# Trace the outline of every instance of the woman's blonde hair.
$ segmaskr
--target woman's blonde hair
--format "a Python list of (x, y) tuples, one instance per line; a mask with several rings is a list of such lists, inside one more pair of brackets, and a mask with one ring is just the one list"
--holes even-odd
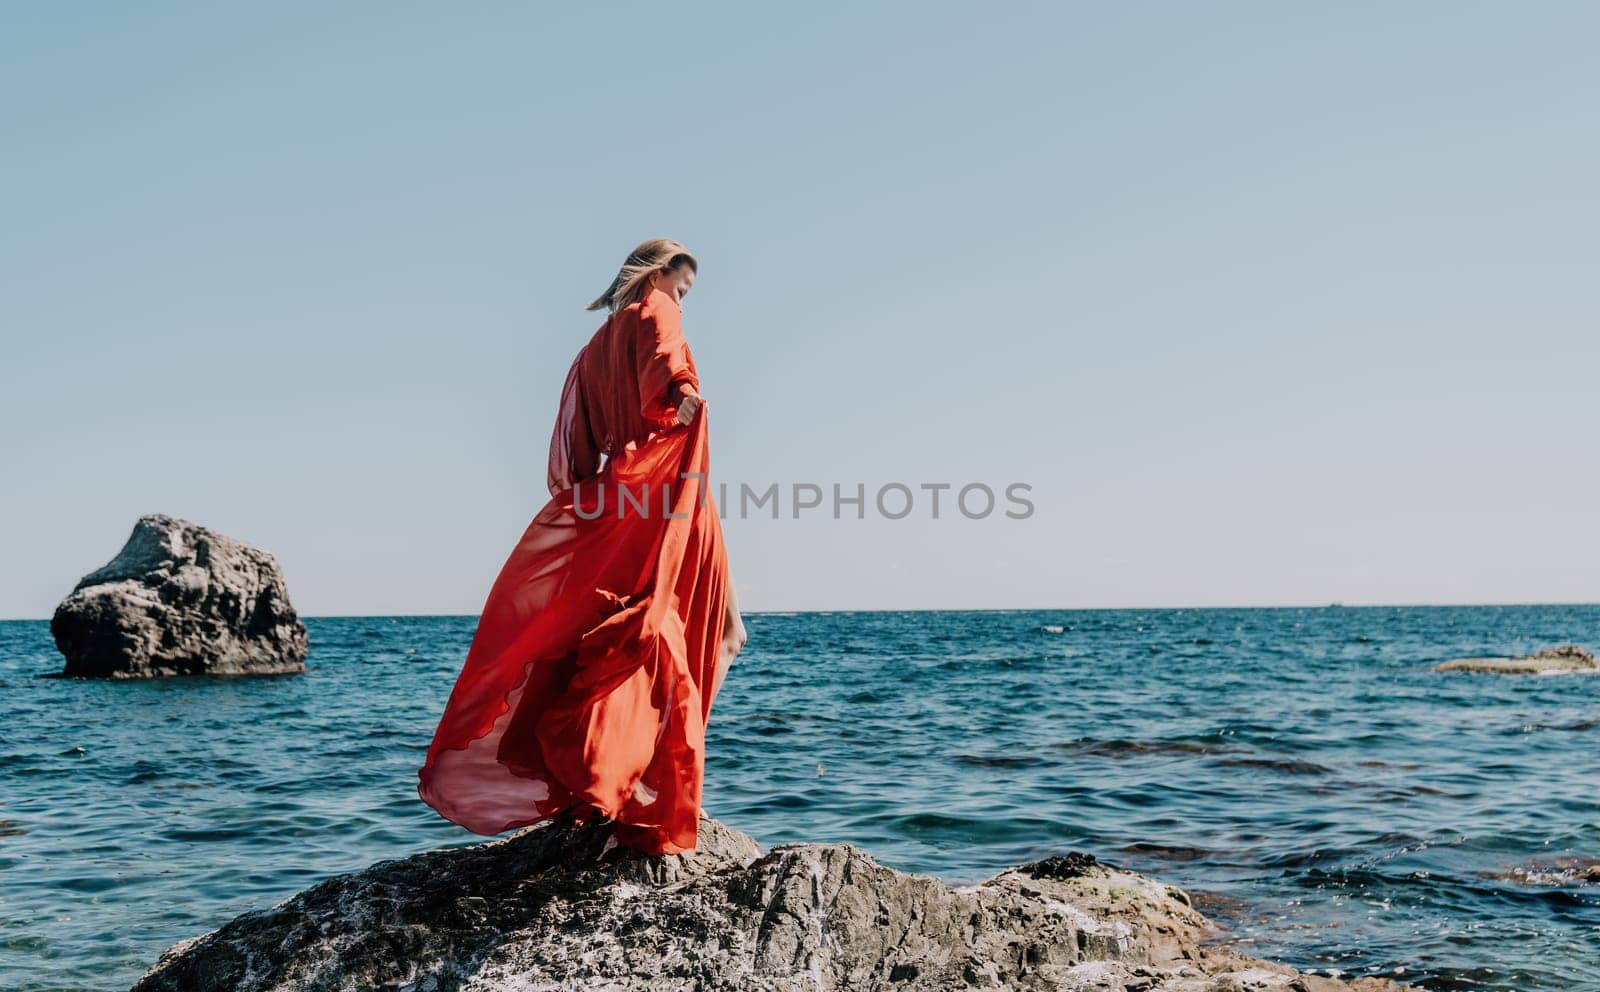
[(608, 309), (615, 312), (642, 297), (648, 284), (648, 277), (657, 270), (670, 271), (685, 263), (698, 274), (697, 260), (682, 244), (672, 239), (658, 238), (645, 241), (633, 250), (606, 291), (586, 306), (586, 310)]

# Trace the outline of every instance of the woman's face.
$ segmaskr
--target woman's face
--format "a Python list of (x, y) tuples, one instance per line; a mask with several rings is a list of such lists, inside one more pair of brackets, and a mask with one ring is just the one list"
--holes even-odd
[(681, 307), (683, 298), (692, 286), (695, 276), (693, 268), (685, 264), (680, 264), (675, 270), (654, 272), (651, 276), (651, 284), (671, 296)]

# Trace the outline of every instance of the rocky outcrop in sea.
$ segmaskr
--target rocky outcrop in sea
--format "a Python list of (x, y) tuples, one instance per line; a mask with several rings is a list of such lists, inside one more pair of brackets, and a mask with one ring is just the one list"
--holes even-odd
[(158, 513), (139, 517), (124, 547), (107, 565), (84, 576), (53, 613), (50, 630), (66, 662), (62, 676), (123, 679), (176, 675), (253, 675), (303, 672), (308, 643), (307, 630), (292, 606), (274, 555), (193, 523)]
[(1600, 665), (1592, 653), (1577, 645), (1567, 644), (1540, 650), (1531, 654), (1513, 658), (1482, 657), (1453, 659), (1433, 666), (1434, 672), (1460, 671), (1499, 674), (1547, 674), (1600, 671)]
[(323, 992), (379, 989), (437, 992), (608, 990), (612, 992), (860, 990), (906, 992), (982, 989), (1142, 992), (1337, 992), (1395, 992), (1411, 987), (1367, 977), (1350, 984), (1252, 958), (1207, 939), (1212, 927), (1182, 890), (1073, 852), (1010, 868), (980, 883), (959, 886), (882, 866), (855, 844), (788, 843), (765, 851), (749, 836), (702, 814), (695, 851), (655, 858), (615, 845), (606, 822), (549, 821), (494, 841), (379, 862), (362, 871), (326, 880), (268, 909), (246, 913), (215, 931), (178, 943), (164, 952), (133, 991)]

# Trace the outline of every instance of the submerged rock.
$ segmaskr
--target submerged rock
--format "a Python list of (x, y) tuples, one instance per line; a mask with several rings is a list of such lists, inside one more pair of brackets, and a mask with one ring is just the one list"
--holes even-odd
[(1510, 881), (1522, 885), (1555, 887), (1600, 885), (1600, 858), (1581, 856), (1561, 856), (1549, 860), (1537, 859), (1497, 871), (1479, 872), (1480, 876), (1501, 881)]
[(1592, 653), (1577, 645), (1570, 644), (1543, 649), (1535, 653), (1514, 658), (1458, 658), (1435, 665), (1433, 671), (1459, 671), (1507, 674), (1534, 674), (1581, 671), (1600, 671), (1600, 666)]
[(168, 948), (133, 992), (400, 989), (434, 992), (506, 990), (766, 990), (822, 990), (1089, 989), (1155, 992), (1402, 990), (1410, 987), (1370, 977), (1349, 985), (1203, 943), (1211, 926), (1182, 891), (1076, 852), (1014, 867), (978, 884), (951, 887), (935, 877), (894, 871), (852, 844), (781, 844), (766, 853), (748, 836), (702, 814), (695, 851), (655, 858), (613, 844), (608, 824), (550, 821), (486, 843), (379, 862), (362, 871), (324, 881), (268, 909), (243, 914), (219, 929)]
[(269, 553), (184, 520), (161, 514), (140, 516), (124, 547), (107, 565), (83, 577), (52, 615), (51, 632), (67, 663), (61, 675), (69, 677), (131, 678), (205, 674), (274, 674), (303, 671), (308, 642), (306, 629), (291, 605), (276, 559)]

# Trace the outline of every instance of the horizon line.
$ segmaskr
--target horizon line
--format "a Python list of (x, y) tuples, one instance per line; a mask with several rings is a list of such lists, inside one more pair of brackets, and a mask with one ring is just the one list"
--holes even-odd
[[(1337, 601), (1329, 603), (1181, 606), (1035, 607), (921, 607), (899, 608), (820, 608), (741, 610), (741, 616), (820, 614), (918, 613), (994, 613), (1047, 612), (1070, 613), (1151, 611), (1155, 612), (1338, 609), (1461, 609), (1484, 608), (1581, 607), (1600, 607), (1600, 602), (1544, 602), (1382, 603), (1349, 603)], [(324, 619), (478, 618), (481, 614), (461, 613), (320, 613), (316, 614), (299, 614), (302, 620)], [(0, 623), (19, 622), (48, 622), (53, 618), (48, 617), (0, 617)]]

